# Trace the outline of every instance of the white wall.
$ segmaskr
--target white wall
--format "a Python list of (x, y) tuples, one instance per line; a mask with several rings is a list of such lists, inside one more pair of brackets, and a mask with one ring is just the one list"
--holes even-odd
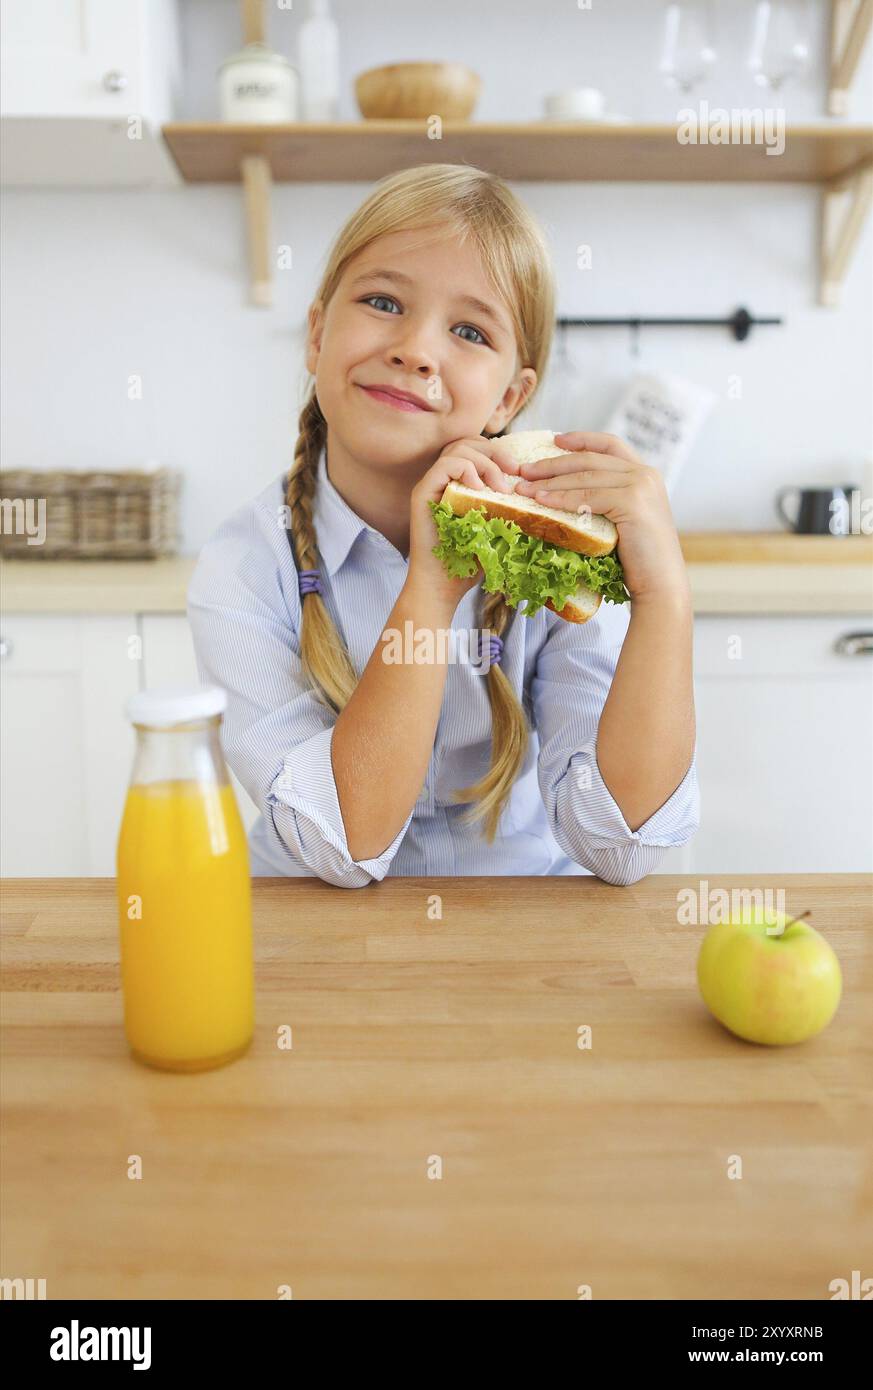
[[(228, 512), (289, 464), (303, 383), (301, 333), (308, 302), (333, 234), (368, 191), (365, 184), (277, 186), (274, 204), (274, 239), (293, 246), (293, 271), (278, 273), (275, 308), (268, 312), (247, 306), (241, 190), (234, 186), (188, 186), (168, 192), (6, 191), (3, 201), (4, 310), (2, 326), (3, 458), (5, 467), (127, 466), (154, 456), (184, 470), (184, 551), (193, 553)], [(632, 371), (661, 367), (710, 386), (720, 397), (673, 496), (679, 528), (773, 528), (772, 494), (783, 481), (864, 481), (872, 451), (870, 398), (873, 359), (871, 226), (866, 225), (837, 310), (816, 306), (819, 191), (810, 185), (518, 184), (514, 188), (542, 221), (550, 237), (559, 281), (558, 312), (568, 315), (679, 314), (722, 316), (742, 303), (757, 313), (784, 315), (785, 327), (757, 329), (745, 345), (736, 345), (725, 330), (643, 330), (640, 357), (632, 357), (627, 330), (574, 330), (569, 339), (577, 369), (575, 400), (561, 411), (546, 389), (540, 414), (523, 417), (529, 426), (598, 428)], [(546, 91), (577, 84), (602, 86), (610, 108), (640, 119), (667, 120), (686, 102), (663, 88), (656, 70), (663, 7), (652, 0), (594, 0), (589, 12), (568, 1), (409, 4), (403, 0), (335, 1), (343, 55), (343, 117), (353, 119), (352, 74), (380, 62), (427, 57), (464, 60), (486, 79), (479, 119), (535, 119)], [(183, 8), (187, 87), (181, 118), (215, 118), (215, 67), (240, 44), (236, 0), (187, 0)], [(711, 106), (776, 104), (751, 83), (741, 64), (753, 6), (721, 0), (719, 64), (703, 93)], [(782, 94), (789, 122), (826, 120), (823, 47), (814, 76)], [(304, 5), (298, 0), (291, 13), (270, 9), (270, 41), (293, 58)], [(871, 119), (872, 63), (869, 43), (849, 119)], [(127, 377), (143, 375), (143, 402), (127, 400)], [(593, 246), (593, 269), (576, 269), (576, 246)], [(742, 378), (742, 400), (728, 398), (728, 378)], [(812, 12), (821, 27), (827, 6), (813, 2)]]

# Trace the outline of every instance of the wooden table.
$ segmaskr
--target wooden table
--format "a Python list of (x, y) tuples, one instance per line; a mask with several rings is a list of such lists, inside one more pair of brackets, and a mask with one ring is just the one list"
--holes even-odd
[[(710, 887), (784, 887), (788, 912), (805, 912), (834, 945), (844, 971), (844, 999), (831, 1027), (807, 1044), (778, 1050), (744, 1044), (711, 1020), (697, 994), (694, 963), (705, 927), (677, 925), (677, 890), (701, 885), (696, 878), (654, 875), (627, 889), (586, 878), (390, 879), (362, 890), (341, 890), (314, 880), (254, 880), (258, 1029), (249, 1055), (225, 1069), (193, 1076), (152, 1071), (130, 1060), (122, 1032), (114, 880), (6, 880), (3, 885), (2, 1276), (47, 1278), (47, 1298), (275, 1298), (283, 1284), (299, 1299), (575, 1299), (584, 1284), (596, 1299), (828, 1299), (830, 1280), (872, 1271), (871, 1063), (873, 879), (863, 875), (778, 876), (760, 885), (731, 875), (710, 879)], [(293, 1027), (293, 1050), (276, 1047), (282, 1025)], [(128, 1178), (130, 1155), (142, 1156), (143, 1179)], [(591, 1050), (576, 1046), (583, 1024), (594, 1030)], [(742, 1159), (742, 1180), (727, 1177), (732, 1154)]]

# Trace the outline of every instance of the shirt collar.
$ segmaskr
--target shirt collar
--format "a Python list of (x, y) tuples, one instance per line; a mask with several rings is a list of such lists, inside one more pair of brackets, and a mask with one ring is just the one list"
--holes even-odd
[(328, 477), (326, 463), (326, 450), (322, 448), (318, 461), (316, 496), (313, 510), (319, 556), (324, 567), (331, 578), (345, 561), (357, 537), (364, 531), (370, 532), (384, 548), (388, 543), (382, 535), (358, 516), (340, 495)]

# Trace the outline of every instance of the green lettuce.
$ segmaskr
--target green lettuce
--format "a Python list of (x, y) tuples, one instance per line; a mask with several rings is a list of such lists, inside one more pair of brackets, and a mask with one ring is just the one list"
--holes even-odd
[(432, 553), (438, 557), (451, 577), (470, 578), (479, 564), (484, 572), (483, 588), (489, 593), (502, 592), (513, 608), (526, 599), (525, 617), (532, 617), (550, 600), (559, 612), (581, 584), (599, 593), (608, 601), (619, 604), (629, 601), (621, 564), (616, 555), (589, 557), (526, 535), (515, 522), (499, 517), (487, 518), (481, 509), (473, 508), (461, 516), (455, 515), (447, 503), (430, 501), (429, 505), (441, 540)]

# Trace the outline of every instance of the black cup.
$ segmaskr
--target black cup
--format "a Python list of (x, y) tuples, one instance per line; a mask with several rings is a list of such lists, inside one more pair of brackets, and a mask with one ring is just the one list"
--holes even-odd
[[(793, 532), (803, 534), (831, 534), (837, 536), (849, 534), (852, 496), (859, 489), (857, 484), (845, 484), (818, 488), (801, 488), (794, 486), (785, 486), (776, 493), (775, 502), (777, 513)], [(791, 493), (797, 493), (799, 500), (796, 517), (792, 519), (785, 507), (785, 500)]]

